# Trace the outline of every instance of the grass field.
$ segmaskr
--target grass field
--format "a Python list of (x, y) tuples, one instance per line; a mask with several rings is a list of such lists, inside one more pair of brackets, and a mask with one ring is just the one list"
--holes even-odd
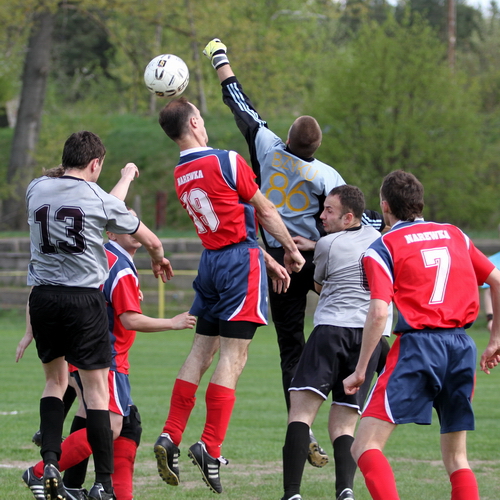
[[(286, 428), (285, 408), (281, 388), (278, 354), (273, 327), (260, 328), (250, 348), (249, 360), (238, 386), (236, 405), (222, 453), (230, 462), (227, 467), (222, 467), (221, 478), (224, 489), (221, 498), (244, 500), (278, 500), (282, 495), (281, 452)], [(157, 474), (152, 447), (161, 430), (167, 413), (170, 393), (176, 373), (191, 345), (192, 332), (183, 332), (152, 334), (139, 334), (131, 353), (131, 380), (134, 400), (141, 412), (144, 431), (137, 458), (135, 480), (135, 500), (215, 498), (202, 481), (199, 472), (187, 457), (187, 448), (200, 438), (204, 418), (204, 390), (207, 378), (202, 381), (197, 402), (181, 446), (181, 486), (171, 487), (162, 482)], [(14, 312), (0, 312), (3, 346), (0, 351), (0, 500), (29, 499), (33, 497), (21, 480), (22, 471), (39, 460), (39, 450), (31, 442), (31, 436), (38, 428), (38, 402), (43, 386), (42, 370), (33, 345), (18, 365), (14, 363), (15, 348), (25, 329), (22, 316)], [(450, 497), (449, 481), (440, 460), (438, 426), (435, 418), (433, 426), (404, 425), (398, 428), (389, 442), (386, 453), (394, 469), (401, 497), (405, 500), (442, 500)], [(477, 475), (482, 500), (499, 500), (500, 452), (497, 429), (500, 421), (500, 368), (488, 376), (478, 372), (474, 403), (477, 430), (468, 435), (469, 457)], [(334, 499), (334, 469), (331, 463), (322, 469), (315, 469), (306, 464), (302, 489), (303, 499)], [(324, 404), (314, 426), (315, 434), (324, 448), (331, 454), (326, 428), (328, 405)], [(484, 323), (480, 323), (471, 330), (481, 352), (488, 341)], [(356, 476), (355, 491), (357, 500), (369, 500), (369, 496), (359, 471)], [(88, 486), (94, 477), (89, 472)]]

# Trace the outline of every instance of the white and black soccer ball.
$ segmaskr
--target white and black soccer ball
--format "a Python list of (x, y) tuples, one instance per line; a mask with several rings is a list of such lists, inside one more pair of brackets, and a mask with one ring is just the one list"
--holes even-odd
[(164, 54), (154, 57), (145, 68), (144, 79), (146, 86), (150, 92), (155, 94), (160, 97), (175, 97), (181, 95), (186, 88), (189, 82), (189, 71), (187, 66), (183, 60), (176, 55), (168, 54)]

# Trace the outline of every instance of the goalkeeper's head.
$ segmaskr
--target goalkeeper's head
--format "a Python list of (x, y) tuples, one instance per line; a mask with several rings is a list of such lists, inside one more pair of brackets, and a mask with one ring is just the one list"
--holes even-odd
[(291, 153), (302, 158), (307, 159), (312, 158), (322, 142), (322, 131), (316, 119), (310, 116), (300, 116), (293, 123), (289, 130), (287, 141), (288, 147)]

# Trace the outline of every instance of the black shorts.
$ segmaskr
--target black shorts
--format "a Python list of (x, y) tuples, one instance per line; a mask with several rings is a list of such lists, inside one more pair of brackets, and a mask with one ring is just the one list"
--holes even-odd
[(196, 333), (205, 336), (219, 336), (227, 338), (248, 340), (252, 340), (256, 331), (257, 327), (262, 326), (259, 324), (247, 321), (227, 321), (219, 320), (216, 324), (203, 318), (198, 318), (196, 329)]
[(343, 380), (354, 372), (359, 358), (363, 329), (357, 328), (340, 327), (328, 325), (317, 325), (307, 341), (296, 369), (295, 375), (291, 383), (289, 391), (309, 390), (317, 393), (326, 400), (330, 392), (332, 392), (332, 402), (336, 404), (353, 407), (360, 412), (370, 388), (373, 376), (377, 367), (381, 349), (381, 344), (378, 345), (373, 354), (367, 369), (365, 382), (357, 393), (353, 395), (346, 395), (344, 391)]
[(43, 363), (48, 363), (59, 357), (64, 356), (68, 362), (80, 369), (89, 370), (110, 367), (112, 357), (105, 298), (103, 292), (97, 289), (56, 286), (34, 286), (29, 298), (29, 309), (31, 323), (39, 357)]

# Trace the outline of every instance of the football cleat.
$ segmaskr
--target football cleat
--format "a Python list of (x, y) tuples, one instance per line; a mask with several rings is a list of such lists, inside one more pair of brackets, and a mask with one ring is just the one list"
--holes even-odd
[(41, 447), (42, 443), (41, 431), (39, 430), (33, 435), (32, 440), (32, 441), (36, 446)]
[(49, 463), (45, 465), (44, 469), (43, 480), (42, 478), (45, 500), (67, 500), (65, 488), (64, 488), (59, 470), (54, 465)]
[(355, 500), (354, 493), (353, 495), (353, 490), (349, 488), (345, 488), (340, 494), (337, 498), (337, 500)]
[(321, 468), (327, 464), (329, 460), (328, 456), (324, 450), (320, 446), (311, 431), (310, 436), (310, 440), (307, 459), (310, 464), (315, 467)]
[(44, 495), (43, 482), (42, 478), (35, 476), (33, 472), (34, 467), (30, 467), (22, 474), (22, 479), (25, 483), (30, 489), (33, 495), (36, 500), (46, 500)]
[(288, 497), (284, 497), (280, 500), (302, 500), (302, 498), (300, 494), (296, 494), (291, 497), (287, 498)]
[(180, 452), (178, 447), (172, 441), (168, 433), (162, 433), (157, 440), (154, 446), (154, 451), (157, 462), (157, 468), (160, 476), (168, 485), (176, 486), (180, 483), (179, 476), (179, 458)]
[(88, 500), (116, 500), (116, 497), (114, 493), (115, 492), (107, 493), (101, 483), (94, 483), (93, 487), (90, 490), (88, 494)]
[(67, 498), (67, 500), (87, 500), (88, 498), (88, 493), (86, 489), (82, 488), (71, 488), (65, 487)]
[[(42, 441), (41, 430), (38, 430), (32, 437), (32, 441), (36, 446), (41, 447), (42, 445)], [(62, 441), (64, 441), (65, 437), (62, 437)]]
[(190, 447), (188, 454), (192, 460), (194, 465), (197, 465), (202, 474), (202, 478), (207, 485), (213, 492), (220, 493), (222, 492), (222, 486), (220, 480), (219, 473), (220, 465), (221, 463), (226, 465), (228, 462), (224, 457), (214, 458), (207, 452), (205, 445), (201, 440)]

